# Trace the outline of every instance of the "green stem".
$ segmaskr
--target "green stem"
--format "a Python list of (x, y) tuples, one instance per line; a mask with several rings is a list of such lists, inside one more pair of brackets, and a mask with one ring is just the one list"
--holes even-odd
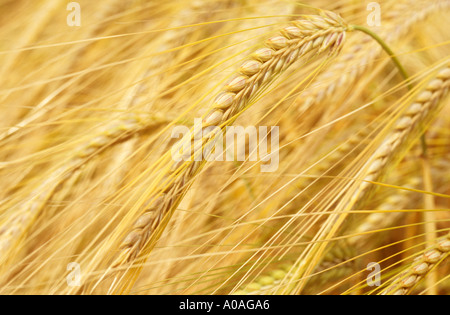
[[(412, 86), (410, 82), (409, 76), (405, 69), (400, 62), (392, 50), (386, 43), (383, 39), (382, 39), (375, 33), (369, 29), (363, 26), (356, 25), (352, 25), (349, 27), (353, 30), (357, 30), (362, 32), (368, 35), (378, 42), (378, 43), (390, 57), (392, 61), (395, 65), (404, 79), (407, 83), (407, 86), (410, 91), (412, 90)], [(421, 137), (421, 143), (422, 151), (424, 158), (427, 154), (427, 145), (424, 133)]]
[(398, 69), (403, 78), (408, 82), (408, 89), (411, 91), (412, 87), (409, 82), (409, 76), (404, 68), (398, 59), (395, 54), (383, 39), (382, 39), (375, 33), (369, 29), (363, 26), (355, 25), (351, 25), (351, 29), (357, 30), (362, 32), (368, 35), (378, 42), (383, 49), (390, 57), (393, 62)]

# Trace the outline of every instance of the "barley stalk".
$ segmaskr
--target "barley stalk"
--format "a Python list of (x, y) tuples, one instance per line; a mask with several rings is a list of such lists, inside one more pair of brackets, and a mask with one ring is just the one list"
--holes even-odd
[[(381, 145), (376, 148), (374, 152), (355, 177), (362, 180), (362, 182), (355, 183), (356, 187), (349, 200), (344, 200), (338, 205), (338, 209), (342, 208), (348, 210), (355, 206), (362, 198), (366, 196), (369, 189), (372, 185), (371, 182), (376, 181), (381, 175), (389, 161), (391, 161), (397, 156), (400, 146), (410, 140), (413, 134), (414, 128), (419, 129), (421, 123), (429, 119), (431, 115), (437, 108), (440, 101), (447, 95), (450, 84), (450, 67), (447, 65), (437, 73), (435, 79), (431, 80), (421, 93), (417, 96), (415, 100), (395, 122), (392, 129), (384, 139)], [(321, 237), (332, 238), (348, 214), (343, 214), (329, 217), (322, 227), (322, 231), (316, 235), (315, 240)], [(304, 259), (307, 263), (319, 254), (316, 251), (322, 252), (327, 244), (321, 243), (313, 244), (307, 253)], [(299, 269), (297, 277), (303, 277), (302, 272), (312, 272), (314, 265), (307, 264)]]
[[(266, 47), (258, 50), (239, 68), (239, 72), (226, 85), (223, 91), (216, 98), (203, 121), (203, 127), (231, 124), (234, 119), (253, 99), (261, 89), (269, 84), (280, 74), (296, 61), (314, 50), (317, 54), (327, 51), (334, 53), (338, 52), (341, 48), (345, 39), (345, 34), (348, 26), (338, 15), (324, 10), (320, 15), (305, 16), (300, 20), (295, 21), (289, 26), (282, 29), (279, 35), (266, 40)], [(120, 246), (121, 252), (118, 258), (114, 261), (113, 266), (117, 267), (133, 261), (148, 244), (150, 237), (155, 231), (164, 217), (169, 217), (187, 189), (187, 183), (191, 181), (202, 165), (204, 161), (198, 161), (184, 166), (182, 161), (173, 165), (171, 169), (176, 175), (176, 179), (169, 186), (136, 221)]]
[[(343, 49), (342, 54), (338, 55), (333, 63), (324, 71), (319, 73), (315, 81), (320, 83), (325, 82), (326, 84), (319, 84), (304, 91), (295, 102), (294, 108), (303, 112), (307, 111), (311, 106), (314, 106), (321, 102), (326, 105), (325, 100), (329, 100), (350, 87), (365, 73), (369, 70), (371, 66), (382, 51), (381, 47), (365, 34), (357, 32), (353, 35), (351, 44), (349, 43)], [(393, 42), (407, 33), (410, 28), (418, 22), (424, 19), (429, 15), (440, 10), (449, 8), (450, 1), (446, 0), (438, 1), (401, 1), (395, 2), (392, 8), (389, 8), (385, 18), (383, 18), (383, 25), (380, 29), (380, 37), (384, 38), (389, 43)], [(363, 133), (352, 138), (342, 146), (338, 147), (336, 151), (319, 163), (314, 169), (314, 173), (318, 172), (323, 174), (348, 153), (350, 144), (357, 145), (364, 135)], [(302, 180), (298, 189), (300, 192), (317, 180), (313, 179)], [(288, 203), (292, 203), (292, 197), (287, 197)]]
[(407, 141), (412, 130), (416, 127), (423, 121), (435, 110), (440, 100), (447, 95), (450, 84), (450, 67), (447, 66), (439, 71), (436, 76), (416, 98), (414, 103), (409, 106), (406, 111), (396, 122), (393, 127), (393, 131), (387, 136), (382, 144), (374, 152), (364, 168), (365, 172), (358, 190), (353, 196), (352, 201), (354, 203), (362, 198), (371, 185), (370, 181), (374, 181), (378, 178), (390, 159), (395, 156), (397, 150), (401, 145)]

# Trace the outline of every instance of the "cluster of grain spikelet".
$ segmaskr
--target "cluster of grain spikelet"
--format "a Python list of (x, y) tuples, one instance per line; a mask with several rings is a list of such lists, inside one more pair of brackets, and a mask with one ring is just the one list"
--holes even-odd
[[(267, 86), (275, 76), (284, 71), (296, 61), (313, 50), (317, 50), (318, 54), (326, 50), (334, 52), (341, 48), (345, 37), (346, 25), (340, 17), (330, 12), (326, 12), (319, 16), (307, 16), (300, 20), (294, 21), (291, 26), (283, 28), (280, 35), (269, 38), (266, 42), (266, 48), (262, 48), (253, 53), (250, 58), (241, 65), (238, 74), (229, 80), (224, 89), (215, 99), (210, 110), (206, 115), (203, 121), (203, 128), (210, 126), (218, 126), (228, 123), (250, 103), (259, 90)], [(140, 216), (120, 247), (125, 249), (125, 257), (121, 256), (118, 261), (119, 265), (124, 259), (129, 261), (136, 257), (146, 244), (149, 238), (164, 216), (172, 210), (177, 204), (176, 199), (183, 194), (186, 185), (197, 172), (201, 166), (201, 162), (195, 161), (191, 165), (183, 167), (183, 160), (171, 166), (171, 170), (177, 173), (177, 179), (153, 202), (151, 207), (145, 210), (144, 214)]]
[[(0, 293), (5, 294), (346, 294), (447, 294), (450, 290), (448, 278), (449, 185), (450, 137), (449, 104), (450, 72), (445, 24), (449, 14), (450, 0), (380, 0), (382, 26), (371, 28), (393, 49), (411, 77), (409, 83), (400, 77), (390, 58), (369, 35), (356, 32), (352, 25), (367, 25), (367, 6), (354, 1), (204, 0), (172, 2), (107, 0), (100, 3), (82, 0), (82, 26), (74, 28), (67, 26), (65, 4), (56, 0), (44, 0), (45, 4), (25, 5), (25, 1), (5, 1), (1, 4), (10, 14), (1, 14), (0, 47), (1, 80), (0, 168)], [(229, 162), (172, 161), (171, 148), (193, 142), (190, 134), (177, 142), (170, 134), (176, 125), (192, 126), (195, 118), (202, 118), (204, 126), (280, 126), (279, 168), (272, 173), (260, 173), (258, 163), (250, 160)], [(381, 286), (375, 289), (366, 284), (368, 262), (378, 262), (381, 267)], [(82, 270), (81, 287), (67, 286), (68, 263), (77, 262)], [(215, 134), (203, 134), (203, 147), (214, 141)], [(25, 20), (34, 20), (33, 26), (22, 27)], [(203, 148), (194, 147), (193, 157)]]

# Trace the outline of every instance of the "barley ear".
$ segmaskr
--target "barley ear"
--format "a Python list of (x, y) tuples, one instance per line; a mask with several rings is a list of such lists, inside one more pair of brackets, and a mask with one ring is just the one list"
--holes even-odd
[[(261, 90), (265, 88), (294, 63), (308, 54), (319, 54), (324, 52), (338, 53), (343, 46), (348, 25), (339, 15), (328, 11), (322, 11), (320, 15), (306, 15), (280, 30), (279, 34), (266, 40), (264, 47), (257, 50), (240, 66), (238, 71), (226, 84), (214, 100), (203, 120), (203, 128), (214, 125), (226, 126), (232, 124), (236, 118), (255, 98)], [(121, 253), (111, 266), (117, 268), (126, 263), (132, 263), (143, 251), (150, 252), (149, 241), (159, 226), (163, 217), (168, 220), (189, 186), (184, 184), (190, 182), (204, 165), (204, 161), (186, 162), (173, 163), (170, 169), (175, 178), (163, 192), (157, 193), (161, 198), (142, 213), (143, 219), (138, 218), (129, 231), (120, 246)], [(206, 141), (212, 141), (211, 136)], [(192, 139), (184, 139), (190, 142)]]

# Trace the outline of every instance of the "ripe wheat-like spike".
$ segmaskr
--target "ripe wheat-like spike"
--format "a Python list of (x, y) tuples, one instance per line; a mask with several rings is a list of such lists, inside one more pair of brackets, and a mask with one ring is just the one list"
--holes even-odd
[[(337, 209), (351, 209), (364, 198), (372, 185), (371, 182), (375, 181), (379, 179), (389, 161), (393, 161), (397, 156), (402, 145), (412, 139), (412, 136), (416, 136), (420, 128), (420, 124), (430, 119), (432, 114), (434, 114), (441, 100), (447, 95), (450, 85), (450, 67), (446, 64), (418, 95), (413, 103), (407, 107), (400, 117), (395, 122), (391, 129), (382, 142), (369, 157), (367, 161), (355, 177), (361, 179), (362, 181), (355, 182), (355, 189), (348, 193), (350, 198), (342, 201), (337, 205)], [(337, 216), (330, 216), (324, 224), (323, 229), (319, 234), (315, 236), (315, 240), (325, 237), (331, 238), (341, 227), (343, 220), (347, 217), (347, 213)], [(307, 262), (314, 259), (318, 251), (324, 251), (327, 243), (314, 243), (303, 258)], [(314, 264), (306, 265), (297, 270), (299, 277), (305, 277), (305, 273), (313, 272)]]
[[(333, 97), (338, 90), (352, 86), (362, 74), (366, 73), (370, 67), (374, 64), (375, 59), (382, 53), (381, 47), (371, 39), (364, 34), (355, 34), (359, 39), (355, 45), (348, 45), (341, 55), (337, 57), (335, 62), (328, 67), (326, 71), (320, 73), (315, 80), (317, 82), (326, 82), (326, 84), (319, 85), (305, 91), (299, 98), (295, 108), (301, 112), (305, 111), (312, 106), (320, 102)], [(446, 0), (440, 0), (438, 1), (416, 1), (400, 2), (396, 4), (389, 11), (385, 19), (383, 19), (383, 26), (380, 30), (380, 37), (384, 39), (388, 43), (393, 42), (407, 33), (410, 28), (418, 22), (424, 19), (429, 15), (441, 9), (447, 9), (450, 5), (450, 1)]]
[(382, 291), (382, 294), (387, 295), (407, 295), (417, 283), (426, 277), (426, 276), (435, 265), (442, 260), (448, 258), (450, 250), (450, 232), (447, 235), (437, 240), (436, 241), (434, 248), (430, 249), (424, 253), (415, 258), (411, 266), (392, 281), (392, 282), (387, 288)]
[(398, 118), (393, 127), (393, 129), (387, 136), (382, 143), (371, 156), (363, 169), (364, 173), (359, 189), (355, 193), (351, 202), (354, 203), (362, 198), (371, 185), (370, 181), (374, 181), (378, 179), (386, 164), (395, 154), (398, 148), (408, 139), (411, 132), (415, 127), (419, 127), (419, 123), (425, 120), (433, 111), (439, 103), (439, 101), (447, 95), (450, 85), (450, 67), (446, 66), (437, 73), (435, 79), (431, 80), (422, 92), (416, 97), (415, 102), (408, 107), (402, 116)]
[(90, 140), (77, 147), (70, 156), (68, 162), (56, 170), (32, 192), (27, 200), (19, 205), (17, 210), (0, 228), (0, 258), (6, 258), (5, 254), (12, 246), (15, 242), (19, 241), (23, 234), (34, 221), (57, 188), (62, 184), (76, 171), (96, 155), (104, 151), (110, 147), (112, 143), (123, 141), (129, 138), (140, 131), (159, 125), (167, 121), (165, 118), (155, 116), (149, 119), (147, 116), (133, 115), (128, 116), (130, 117), (124, 118), (102, 128), (97, 135)]
[[(348, 26), (340, 16), (332, 12), (322, 11), (320, 15), (312, 16), (305, 16), (301, 19), (292, 22), (290, 26), (283, 28), (278, 36), (271, 37), (266, 42), (266, 47), (258, 50), (250, 56), (248, 60), (243, 63), (238, 72), (225, 86), (223, 90), (215, 99), (209, 111), (204, 118), (202, 127), (231, 124), (233, 119), (244, 109), (261, 89), (271, 83), (280, 74), (296, 61), (307, 54), (314, 51), (318, 54), (323, 52), (336, 53), (342, 48)], [(178, 163), (174, 163), (171, 169), (173, 173), (177, 172), (176, 179), (138, 219), (120, 246), (121, 252), (118, 258), (114, 261), (113, 266), (116, 267), (133, 261), (148, 243), (150, 236), (160, 223), (161, 219), (174, 210), (186, 190), (185, 184), (193, 178), (204, 162), (197, 161), (180, 170), (183, 160)]]

